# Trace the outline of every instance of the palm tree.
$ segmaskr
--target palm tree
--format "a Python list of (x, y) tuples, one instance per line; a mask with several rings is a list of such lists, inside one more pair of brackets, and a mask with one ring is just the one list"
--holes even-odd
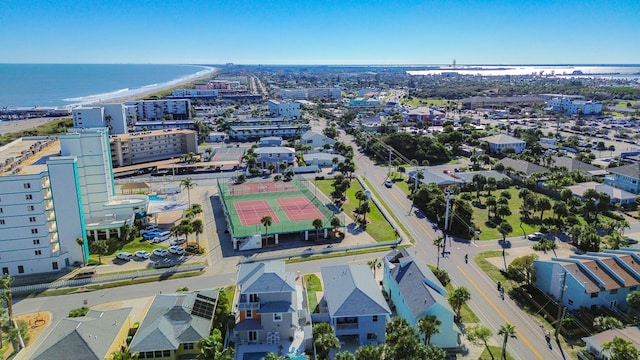
[(186, 213), (187, 217), (194, 217), (202, 213), (203, 211), (201, 204), (195, 203), (194, 204), (190, 206), (190, 208), (186, 210)]
[(376, 269), (382, 267), (382, 263), (378, 261), (378, 260), (376, 257), (375, 259), (369, 260), (368, 263), (369, 266), (372, 270), (374, 274), (374, 279), (376, 276)]
[(12, 296), (11, 287), (14, 279), (8, 274), (4, 274), (0, 279), (0, 287), (3, 291), (2, 294), (2, 298), (5, 302), (7, 306), (7, 313), (9, 320), (10, 324), (13, 325), (13, 311)]
[(111, 353), (111, 360), (133, 360), (138, 359), (139, 356), (138, 353), (133, 353), (133, 354), (128, 351), (115, 351)]
[(76, 243), (81, 247), (82, 255), (82, 266), (84, 266), (86, 265), (85, 254), (84, 248), (85, 242), (84, 238), (79, 237), (77, 238), (76, 239)]
[(456, 288), (448, 294), (447, 299), (453, 310), (456, 316), (455, 317), (456, 321), (459, 322), (461, 321), (461, 309), (464, 304), (471, 299), (471, 295), (469, 291), (466, 287), (463, 286)]
[(340, 349), (340, 343), (338, 339), (335, 334), (333, 327), (327, 323), (319, 323), (314, 325), (312, 329), (313, 340), (316, 346), (317, 351), (318, 355), (318, 359), (324, 360), (329, 358), (329, 353), (331, 349)]
[(498, 334), (503, 336), (503, 340), (501, 354), (501, 359), (506, 360), (506, 348), (509, 338), (512, 338), (517, 339), (516, 333), (515, 326), (509, 323), (506, 323), (506, 324), (500, 327), (498, 331)]
[(95, 251), (98, 255), (98, 263), (101, 264), (101, 256), (107, 252), (109, 248), (109, 244), (107, 240), (95, 240), (92, 245), (93, 245)]
[(498, 232), (502, 234), (503, 238), (503, 243), (506, 242), (506, 235), (510, 234), (513, 230), (512, 226), (506, 221), (504, 221), (499, 225), (498, 230)]
[(179, 235), (183, 235), (188, 239), (189, 234), (192, 232), (192, 225), (191, 220), (187, 218), (188, 219), (183, 219), (178, 226)]
[(437, 247), (437, 268), (439, 269), (440, 250), (442, 248), (444, 240), (442, 236), (440, 236), (433, 240), (433, 245)]
[(219, 329), (214, 329), (211, 335), (198, 341), (196, 345), (198, 352), (196, 359), (199, 360), (233, 360), (235, 352), (233, 348), (224, 348), (224, 345), (221, 333)]
[(312, 225), (315, 229), (316, 231), (316, 241), (320, 240), (319, 239), (319, 231), (323, 226), (323, 221), (321, 218), (317, 218), (312, 221)]
[(334, 217), (331, 218), (330, 223), (333, 229), (334, 230), (341, 226), (341, 222), (339, 218), (334, 216)]
[(189, 208), (191, 208), (190, 195), (190, 190), (196, 186), (197, 184), (190, 178), (185, 178), (187, 179), (182, 179), (179, 184), (179, 185), (182, 189), (186, 189), (188, 193), (188, 204)]
[(202, 234), (204, 230), (203, 223), (204, 222), (200, 219), (195, 219), (190, 223), (192, 232), (195, 233), (196, 237), (196, 243), (198, 248), (200, 248), (199, 241), (199, 234)]
[(552, 207), (549, 198), (542, 196), (537, 199), (535, 206), (537, 210), (540, 211), (540, 222), (542, 225), (543, 215), (546, 210), (550, 210)]
[(613, 360), (617, 360), (638, 359), (640, 356), (640, 350), (633, 345), (632, 341), (622, 338), (615, 336), (612, 341), (603, 343), (603, 350), (609, 351), (609, 355), (608, 359)]
[(494, 359), (494, 357), (487, 342), (493, 334), (491, 330), (487, 327), (480, 325), (476, 325), (478, 326), (473, 326), (468, 328), (467, 335), (468, 340), (477, 345), (484, 345), (490, 356), (492, 360)]
[(440, 320), (434, 315), (426, 315), (418, 321), (417, 325), (418, 331), (424, 335), (424, 345), (430, 345), (430, 340), (432, 336), (439, 333), (439, 329), (438, 327), (442, 324)]
[(265, 216), (263, 216), (260, 221), (261, 223), (265, 228), (265, 235), (267, 235), (268, 231), (268, 227), (271, 226), (273, 221), (271, 216), (267, 215)]

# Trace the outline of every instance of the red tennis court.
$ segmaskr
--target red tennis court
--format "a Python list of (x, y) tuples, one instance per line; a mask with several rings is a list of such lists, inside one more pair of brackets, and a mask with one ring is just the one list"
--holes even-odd
[(254, 225), (261, 224), (261, 219), (265, 216), (271, 216), (273, 224), (280, 222), (272, 209), (267, 200), (255, 200), (253, 201), (243, 201), (235, 202), (234, 205), (239, 218), (243, 226)]
[(318, 218), (323, 219), (324, 215), (319, 210), (307, 197), (296, 197), (294, 198), (289, 198), (277, 199), (277, 203), (285, 213), (290, 221), (295, 221), (315, 219)]
[(286, 182), (246, 182), (239, 184), (228, 184), (228, 187), (232, 195), (236, 195), (256, 193), (265, 192), (277, 192), (296, 191), (300, 189), (294, 184)]

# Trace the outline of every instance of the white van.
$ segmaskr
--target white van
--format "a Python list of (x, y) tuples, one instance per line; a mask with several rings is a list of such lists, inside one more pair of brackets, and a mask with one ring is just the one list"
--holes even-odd
[(169, 231), (165, 231), (160, 233), (150, 241), (152, 241), (154, 243), (158, 243), (169, 239), (171, 234)]

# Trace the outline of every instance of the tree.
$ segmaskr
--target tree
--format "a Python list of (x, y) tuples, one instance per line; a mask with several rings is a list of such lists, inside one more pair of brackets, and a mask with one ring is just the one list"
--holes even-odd
[(335, 360), (355, 360), (355, 356), (349, 352), (347, 351), (336, 353)]
[(222, 334), (219, 329), (214, 329), (209, 337), (203, 338), (196, 343), (196, 348), (198, 352), (196, 359), (201, 360), (233, 360), (235, 352), (233, 348), (224, 348)]
[(501, 354), (501, 359), (506, 360), (506, 348), (509, 338), (513, 338), (516, 339), (516, 333), (515, 326), (509, 323), (506, 323), (506, 324), (500, 327), (498, 331), (498, 334), (503, 336), (503, 340)]
[(461, 286), (448, 293), (447, 299), (453, 310), (456, 316), (456, 321), (459, 322), (461, 321), (461, 307), (465, 304), (471, 299), (471, 295), (469, 291), (465, 286)]
[(84, 266), (86, 265), (85, 252), (84, 250), (85, 240), (84, 238), (79, 237), (77, 238), (76, 239), (76, 243), (81, 247), (82, 255), (82, 266)]
[(185, 178), (187, 179), (182, 179), (179, 184), (179, 185), (182, 189), (186, 189), (188, 194), (188, 204), (189, 208), (191, 208), (190, 195), (190, 190), (196, 186), (197, 184), (190, 178)]
[(439, 260), (441, 255), (440, 252), (440, 248), (442, 248), (444, 240), (442, 236), (438, 236), (433, 242), (433, 245), (437, 247), (437, 264), (436, 268), (440, 269), (439, 268)]
[(105, 254), (106, 254), (109, 249), (109, 242), (106, 240), (94, 240), (92, 245), (94, 249), (94, 250), (98, 255), (98, 263), (101, 264), (101, 256)]
[(492, 331), (488, 328), (484, 326), (480, 325), (476, 325), (468, 328), (467, 333), (467, 338), (473, 343), (477, 345), (484, 345), (491, 357), (492, 360), (494, 357), (487, 342), (493, 335)]
[(133, 354), (128, 351), (122, 350), (124, 351), (115, 351), (111, 353), (111, 360), (134, 360), (139, 358), (139, 357), (138, 353), (133, 353)]
[(379, 259), (375, 258), (373, 259), (368, 261), (368, 264), (372, 271), (373, 271), (374, 277), (375, 279), (376, 275), (376, 269), (378, 269), (382, 267), (382, 263), (377, 260)]
[(321, 218), (317, 218), (312, 221), (312, 226), (315, 228), (316, 232), (316, 241), (319, 240), (319, 231), (323, 226), (323, 222)]
[(264, 357), (263, 360), (278, 360), (281, 358), (278, 355), (272, 352), (268, 352)]
[(607, 359), (612, 360), (637, 360), (640, 356), (640, 350), (634, 347), (632, 342), (619, 337), (615, 336), (612, 341), (603, 343), (603, 350), (609, 352)]
[(382, 346), (363, 345), (358, 348), (355, 353), (355, 360), (383, 360), (383, 353), (384, 347)]
[(268, 231), (268, 227), (272, 225), (272, 217), (268, 215), (264, 216), (263, 216), (260, 221), (261, 223), (265, 228), (265, 235), (267, 235)]
[(315, 344), (318, 355), (318, 359), (322, 360), (329, 359), (329, 353), (331, 349), (340, 349), (340, 343), (338, 339), (335, 334), (333, 327), (327, 323), (318, 323), (313, 326), (312, 332), (313, 340)]
[(552, 207), (549, 198), (545, 197), (546, 196), (542, 196), (537, 199), (535, 206), (538, 211), (540, 211), (540, 223), (542, 224), (544, 212), (551, 209)]
[(429, 345), (425, 347), (425, 355), (424, 359), (435, 360), (446, 360), (447, 356), (445, 350), (439, 347), (433, 345)]
[(484, 176), (480, 174), (474, 174), (472, 180), (472, 184), (473, 182), (476, 192), (476, 196), (479, 200), (480, 192), (483, 188), (487, 180), (486, 180), (485, 176)]
[(442, 323), (436, 316), (432, 315), (427, 315), (418, 320), (417, 327), (419, 332), (424, 335), (424, 345), (430, 345), (430, 340), (432, 336), (439, 333), (439, 327)]
[(196, 219), (191, 222), (191, 229), (194, 234), (195, 232), (196, 238), (196, 243), (198, 248), (200, 248), (199, 241), (199, 234), (202, 234), (204, 230), (203, 221), (200, 219)]
[(503, 242), (506, 242), (506, 236), (512, 232), (513, 230), (512, 226), (508, 223), (508, 222), (504, 221), (499, 225), (498, 230), (498, 231), (503, 237)]
[(636, 310), (640, 310), (640, 291), (632, 291), (627, 295), (626, 299), (628, 306)]
[(385, 330), (386, 337), (384, 355), (386, 359), (426, 359), (425, 354), (426, 350), (419, 340), (418, 334), (415, 328), (411, 327), (405, 319), (400, 317), (394, 317), (391, 321), (387, 322)]
[(331, 218), (330, 223), (333, 229), (334, 230), (341, 226), (341, 222), (339, 218), (334, 216), (334, 217)]
[(599, 332), (600, 332), (612, 329), (619, 329), (624, 327), (623, 323), (619, 320), (613, 317), (607, 316), (599, 316), (594, 319), (593, 324), (594, 328)]
[(13, 311), (12, 294), (11, 290), (12, 284), (14, 279), (8, 274), (4, 274), (0, 279), (0, 288), (3, 292), (2, 294), (2, 298), (5, 302), (7, 306), (7, 314), (9, 318), (9, 322), (13, 324)]
[(186, 216), (192, 218), (197, 216), (203, 212), (203, 210), (201, 204), (195, 203), (191, 205), (190, 208), (186, 210)]
[(525, 282), (526, 284), (530, 284), (534, 281), (535, 269), (535, 260), (539, 257), (535, 254), (531, 254), (516, 258), (509, 264), (507, 271), (510, 278), (519, 282)]

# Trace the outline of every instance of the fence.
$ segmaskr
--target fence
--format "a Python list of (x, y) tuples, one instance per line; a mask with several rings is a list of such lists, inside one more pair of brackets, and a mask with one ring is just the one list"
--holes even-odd
[(81, 279), (59, 280), (54, 282), (21, 286), (12, 287), (11, 291), (14, 296), (18, 294), (26, 294), (55, 289), (78, 287), (88, 286), (87, 285), (104, 283), (125, 280), (131, 280), (139, 278), (158, 276), (168, 276), (179, 273), (204, 270), (205, 265), (185, 265), (162, 269), (140, 270), (141, 271), (122, 273), (116, 273), (90, 278)]

